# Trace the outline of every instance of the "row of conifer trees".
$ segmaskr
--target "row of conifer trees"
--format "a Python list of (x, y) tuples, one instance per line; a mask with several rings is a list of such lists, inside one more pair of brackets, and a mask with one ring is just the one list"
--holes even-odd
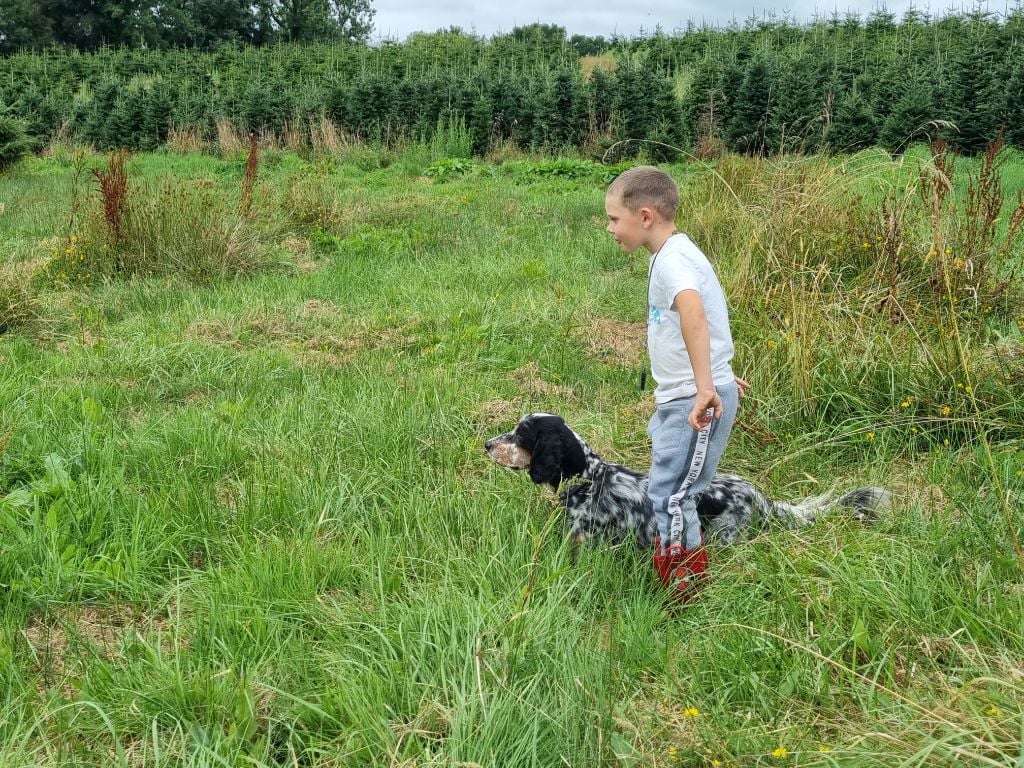
[(151, 149), (166, 141), (171, 129), (188, 129), (212, 139), (219, 121), (228, 121), (242, 131), (283, 132), (327, 119), (349, 134), (370, 140), (429, 139), (438, 129), (460, 124), (470, 134), (474, 153), (484, 153), (501, 141), (553, 152), (575, 147), (596, 151), (620, 139), (646, 139), (653, 154), (672, 154), (672, 147), (702, 152), (724, 149), (747, 153), (854, 150), (877, 143), (896, 152), (909, 141), (941, 133), (962, 153), (976, 153), (1004, 127), (1008, 142), (1024, 148), (1024, 11), (1000, 18), (978, 13), (927, 19), (911, 12), (898, 22), (884, 13), (804, 24), (761, 22), (612, 41), (603, 56), (581, 57), (562, 34), (515, 34), (487, 40), (455, 31), (413, 35), (403, 43), (278, 45), (261, 48), (226, 47), (213, 51), (108, 49), (89, 54), (52, 50), (0, 58), (0, 109), (22, 121), (27, 133), (42, 143), (61, 133), (103, 148)]

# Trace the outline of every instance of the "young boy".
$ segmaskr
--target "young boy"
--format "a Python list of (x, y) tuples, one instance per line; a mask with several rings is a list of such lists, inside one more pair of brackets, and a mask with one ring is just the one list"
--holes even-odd
[(674, 227), (679, 198), (678, 189), (671, 176), (654, 167), (643, 166), (624, 171), (608, 188), (605, 199), (609, 233), (627, 254), (643, 246), (650, 253), (648, 291), (648, 348), (654, 380), (656, 409), (647, 429), (652, 440), (652, 463), (648, 490), (658, 522), (660, 537), (655, 544), (654, 565), (663, 583), (684, 601), (693, 595), (696, 579), (707, 569), (707, 555), (704, 549), (694, 497), (710, 483), (724, 450), (746, 382), (734, 376), (730, 364), (734, 352), (724, 294), (710, 262), (692, 241)]

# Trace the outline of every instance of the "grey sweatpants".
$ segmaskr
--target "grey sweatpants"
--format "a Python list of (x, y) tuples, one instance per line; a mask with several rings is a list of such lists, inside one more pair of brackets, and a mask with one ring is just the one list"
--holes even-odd
[(652, 462), (648, 491), (657, 520), (662, 547), (666, 549), (673, 543), (680, 543), (689, 551), (700, 545), (702, 541), (694, 496), (706, 488), (715, 474), (735, 419), (738, 405), (738, 386), (733, 382), (715, 387), (722, 401), (722, 416), (699, 433), (690, 427), (687, 420), (694, 403), (694, 398), (681, 398), (658, 405), (649, 423), (648, 432), (652, 440)]

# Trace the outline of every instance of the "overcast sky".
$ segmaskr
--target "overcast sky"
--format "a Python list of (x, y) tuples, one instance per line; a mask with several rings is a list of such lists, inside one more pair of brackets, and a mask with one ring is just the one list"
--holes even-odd
[[(466, 0), (375, 0), (375, 38), (403, 39), (414, 30), (431, 32), (454, 25), (479, 35), (490, 36), (498, 32), (509, 32), (515, 26), (537, 22), (557, 24), (566, 28), (568, 34), (636, 36), (641, 30), (650, 31), (660, 24), (667, 32), (685, 26), (688, 20), (724, 25), (734, 18), (740, 22), (753, 15), (770, 14), (807, 22), (817, 13), (824, 16), (852, 11), (864, 16), (880, 7), (878, 0), (844, 0), (840, 2), (817, 2), (813, 0), (794, 0), (788, 5), (753, 4), (748, 0), (718, 0), (714, 2), (648, 0), (639, 4), (621, 0), (569, 0), (562, 3), (538, 0), (514, 0), (502, 3), (477, 3)], [(940, 15), (951, 7), (974, 8), (974, 2), (950, 2), (943, 0), (930, 7), (921, 1), (914, 4), (918, 9)], [(883, 5), (898, 18), (912, 3), (908, 0), (894, 0)], [(994, 11), (1004, 12), (1008, 0), (988, 0), (988, 7)]]

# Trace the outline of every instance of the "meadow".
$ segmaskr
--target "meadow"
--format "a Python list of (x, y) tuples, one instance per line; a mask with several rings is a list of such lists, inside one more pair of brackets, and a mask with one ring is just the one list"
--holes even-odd
[(722, 466), (784, 499), (866, 484), (890, 487), (895, 502), (878, 523), (866, 527), (834, 515), (800, 532), (769, 530), (712, 555), (713, 579), (698, 602), (667, 613), (648, 553), (594, 546), (573, 560), (552, 501), (521, 476), (490, 464), (481, 443), (532, 410), (559, 412), (607, 459), (645, 468), (651, 394), (639, 392), (646, 257), (622, 255), (604, 231), (603, 188), (619, 167), (511, 153), (485, 161), (451, 157), (436, 145), (381, 149), (350, 143), (331, 152), (152, 153), (110, 157), (59, 145), (0, 176), (0, 764), (7, 766), (913, 766), (1024, 765), (1024, 597), (1021, 496), (1024, 491), (1024, 349), (1021, 287), (1024, 157), (1010, 152), (965, 161), (922, 146), (897, 159), (872, 149), (846, 158), (723, 158), (668, 166), (683, 189), (679, 223), (713, 258), (731, 302), (737, 372), (753, 383)]

